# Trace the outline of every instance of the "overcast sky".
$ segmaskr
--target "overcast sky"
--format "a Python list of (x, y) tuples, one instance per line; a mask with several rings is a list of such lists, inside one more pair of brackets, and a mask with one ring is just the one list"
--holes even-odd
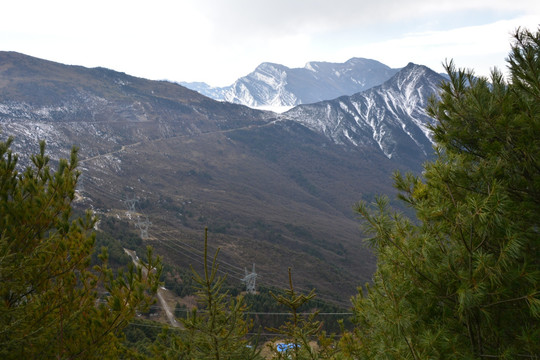
[(442, 71), (441, 62), (452, 58), (459, 67), (475, 68), (477, 74), (487, 75), (493, 66), (505, 69), (511, 34), (519, 25), (536, 31), (540, 23), (540, 0), (246, 0), (160, 0), (146, 1), (90, 0), (15, 0), (2, 3), (2, 18), (0, 22), (0, 50), (15, 51), (58, 62), (89, 67), (101, 66), (145, 78), (178, 81), (203, 81), (215, 86), (230, 85), (238, 78), (252, 72), (260, 62), (276, 62), (292, 68), (304, 66), (307, 61), (343, 62), (355, 56), (374, 59), (394, 68), (405, 66), (409, 62), (426, 65), (437, 71)]

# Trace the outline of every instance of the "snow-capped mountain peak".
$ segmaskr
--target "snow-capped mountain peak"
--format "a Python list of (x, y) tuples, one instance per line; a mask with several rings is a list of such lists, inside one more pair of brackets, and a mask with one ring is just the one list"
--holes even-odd
[(265, 62), (259, 65), (253, 72), (239, 79), (229, 86), (221, 88), (214, 88), (197, 83), (181, 83), (181, 84), (217, 100), (223, 100), (252, 107), (285, 106), (291, 107), (300, 104), (310, 103), (335, 98), (342, 95), (351, 95), (355, 93), (383, 83), (398, 71), (374, 60), (359, 58), (353, 58), (344, 63), (318, 62), (308, 62), (304, 68), (289, 68), (283, 65)]
[(426, 125), (434, 120), (427, 115), (425, 110), (429, 97), (438, 93), (438, 89), (443, 77), (424, 66), (410, 63), (383, 84), (350, 96), (343, 96), (336, 99), (312, 104), (298, 106), (282, 115), (282, 118), (291, 119), (301, 123), (315, 131), (324, 134), (338, 144), (369, 147), (374, 145), (380, 149), (387, 158), (417, 156), (419, 152), (425, 157), (432, 153), (432, 146), (431, 135)]

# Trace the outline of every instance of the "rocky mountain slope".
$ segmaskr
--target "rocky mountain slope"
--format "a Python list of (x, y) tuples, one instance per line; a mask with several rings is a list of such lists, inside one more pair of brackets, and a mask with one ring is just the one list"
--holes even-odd
[(252, 72), (246, 76), (239, 79), (232, 85), (221, 88), (211, 87), (204, 83), (181, 83), (184, 85), (205, 95), (215, 99), (246, 105), (252, 107), (288, 107), (300, 104), (305, 104), (334, 98), (344, 95), (351, 95), (382, 83), (388, 79), (398, 71), (387, 66), (377, 61), (363, 58), (353, 58), (344, 63), (314, 62), (307, 63), (304, 68), (289, 68), (280, 64), (268, 63), (262, 63)]
[(388, 158), (406, 162), (411, 166), (418, 163), (418, 157), (428, 157), (433, 151), (429, 130), (426, 125), (433, 121), (425, 112), (429, 97), (436, 96), (440, 84), (445, 78), (426, 67), (410, 63), (383, 84), (353, 95), (317, 103), (298, 106), (283, 114), (283, 118), (292, 119), (327, 137), (337, 144), (350, 145), (357, 147), (377, 148)]
[(231, 129), (266, 123), (271, 114), (212, 100), (196, 92), (166, 81), (150, 81), (102, 68), (89, 69), (77, 66), (67, 66), (11, 52), (0, 52), (0, 119), (4, 133), (16, 136), (26, 151), (38, 138), (46, 139), (56, 154), (67, 154), (72, 144), (80, 146), (82, 156), (92, 156), (111, 151), (134, 142), (176, 136), (195, 136), (201, 133)]
[[(393, 194), (390, 177), (393, 170), (417, 168), (427, 157), (412, 137), (398, 132), (423, 133), (414, 121), (423, 121), (421, 106), (433, 84), (430, 72), (420, 67), (401, 72), (378, 89), (307, 107), (303, 106), (284, 115), (250, 109), (245, 106), (215, 101), (176, 84), (146, 80), (101, 68), (90, 69), (54, 63), (15, 53), (0, 52), (0, 138), (14, 136), (14, 150), (25, 155), (36, 151), (39, 138), (47, 141), (49, 153), (53, 159), (67, 156), (73, 144), (79, 147), (84, 204), (95, 209), (103, 217), (115, 217), (134, 223), (148, 220), (148, 236), (144, 240), (169, 262), (185, 267), (200, 264), (201, 238), (205, 226), (209, 226), (212, 248), (221, 247), (222, 269), (236, 282), (243, 277), (243, 268), (255, 263), (261, 284), (282, 287), (287, 286), (287, 268), (292, 266), (299, 289), (317, 288), (320, 298), (330, 298), (345, 305), (357, 286), (369, 280), (374, 267), (374, 258), (362, 243), (358, 222), (351, 208), (358, 199), (372, 200), (376, 193)], [(128, 212), (129, 198), (138, 200), (136, 208)], [(389, 114), (410, 116), (400, 122)], [(324, 117), (327, 108), (339, 117)], [(401, 161), (401, 151), (407, 154), (408, 162)], [(383, 96), (383, 87), (393, 95)]]

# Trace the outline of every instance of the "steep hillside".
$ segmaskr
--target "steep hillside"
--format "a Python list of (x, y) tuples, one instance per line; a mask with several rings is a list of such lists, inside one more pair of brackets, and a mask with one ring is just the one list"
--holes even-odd
[[(36, 150), (38, 139), (46, 139), (51, 158), (66, 157), (72, 145), (80, 146), (82, 178), (80, 192), (84, 206), (92, 207), (103, 217), (128, 219), (168, 262), (184, 267), (200, 265), (203, 228), (208, 225), (213, 249), (220, 247), (221, 270), (229, 274), (231, 281), (239, 281), (244, 275), (243, 269), (255, 263), (261, 285), (284, 287), (287, 283), (287, 268), (292, 267), (300, 289), (316, 287), (321, 297), (345, 305), (358, 285), (369, 280), (374, 267), (374, 259), (362, 243), (358, 223), (351, 209), (356, 200), (371, 199), (377, 193), (393, 193), (389, 176), (394, 169), (408, 170), (409, 166), (382, 152), (379, 146), (358, 146), (360, 142), (341, 142), (309, 125), (313, 120), (296, 115), (278, 116), (274, 113), (258, 111), (239, 105), (217, 102), (176, 84), (151, 81), (100, 68), (94, 69), (57, 64), (14, 53), (0, 53), (0, 137), (15, 136), (14, 150), (27, 154)], [(409, 161), (419, 163), (424, 157), (411, 154)], [(410, 88), (404, 82), (397, 91)]]
[(102, 68), (89, 69), (78, 66), (68, 66), (11, 52), (0, 52), (0, 118), (4, 132), (18, 136), (23, 143), (25, 151), (40, 138), (47, 139), (50, 147), (60, 154), (67, 154), (72, 143), (80, 147), (82, 158), (120, 149), (124, 145), (140, 141), (181, 135), (186, 136), (265, 123), (270, 115), (243, 107), (219, 103), (196, 92), (168, 82), (147, 80)]
[(432, 153), (432, 143), (427, 125), (433, 120), (425, 112), (429, 96), (437, 96), (439, 85), (445, 78), (426, 67), (410, 63), (382, 85), (370, 89), (356, 94), (314, 104), (300, 105), (283, 114), (283, 118), (292, 119), (327, 137), (337, 144), (350, 145), (357, 147), (378, 149), (387, 158), (405, 162), (410, 168), (419, 164), (418, 158), (427, 159)]

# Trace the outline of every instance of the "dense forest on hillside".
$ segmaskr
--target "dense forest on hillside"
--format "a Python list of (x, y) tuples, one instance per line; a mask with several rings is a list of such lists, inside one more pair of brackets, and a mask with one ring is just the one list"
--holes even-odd
[[(204, 234), (204, 265), (197, 269), (181, 269), (161, 262), (123, 220), (111, 218), (98, 219), (92, 212), (81, 213), (73, 207), (78, 176), (77, 150), (53, 167), (46, 153), (45, 142), (32, 158), (32, 165), (22, 170), (17, 166), (18, 156), (10, 150), (12, 139), (0, 143), (0, 355), (1, 359), (28, 358), (85, 359), (438, 359), (538, 359), (540, 355), (540, 223), (540, 32), (517, 29), (508, 59), (510, 78), (495, 69), (490, 78), (476, 77), (472, 71), (457, 69), (452, 61), (446, 64), (449, 80), (442, 85), (441, 99), (432, 101), (427, 110), (437, 122), (431, 129), (437, 144), (437, 159), (425, 164), (422, 176), (398, 173), (393, 178), (401, 200), (416, 215), (412, 219), (390, 208), (387, 197), (377, 197), (373, 203), (359, 202), (356, 208), (369, 244), (377, 256), (377, 269), (370, 284), (361, 285), (348, 310), (318, 300), (316, 291), (297, 290), (292, 269), (282, 289), (259, 289), (259, 294), (247, 294), (227, 281), (227, 276), (219, 271), (220, 254), (208, 251), (209, 233)], [(156, 295), (162, 285), (184, 302), (174, 306), (178, 324), (156, 321)], [(138, 261), (123, 249), (136, 251)], [(341, 320), (329, 316), (341, 312)]]

